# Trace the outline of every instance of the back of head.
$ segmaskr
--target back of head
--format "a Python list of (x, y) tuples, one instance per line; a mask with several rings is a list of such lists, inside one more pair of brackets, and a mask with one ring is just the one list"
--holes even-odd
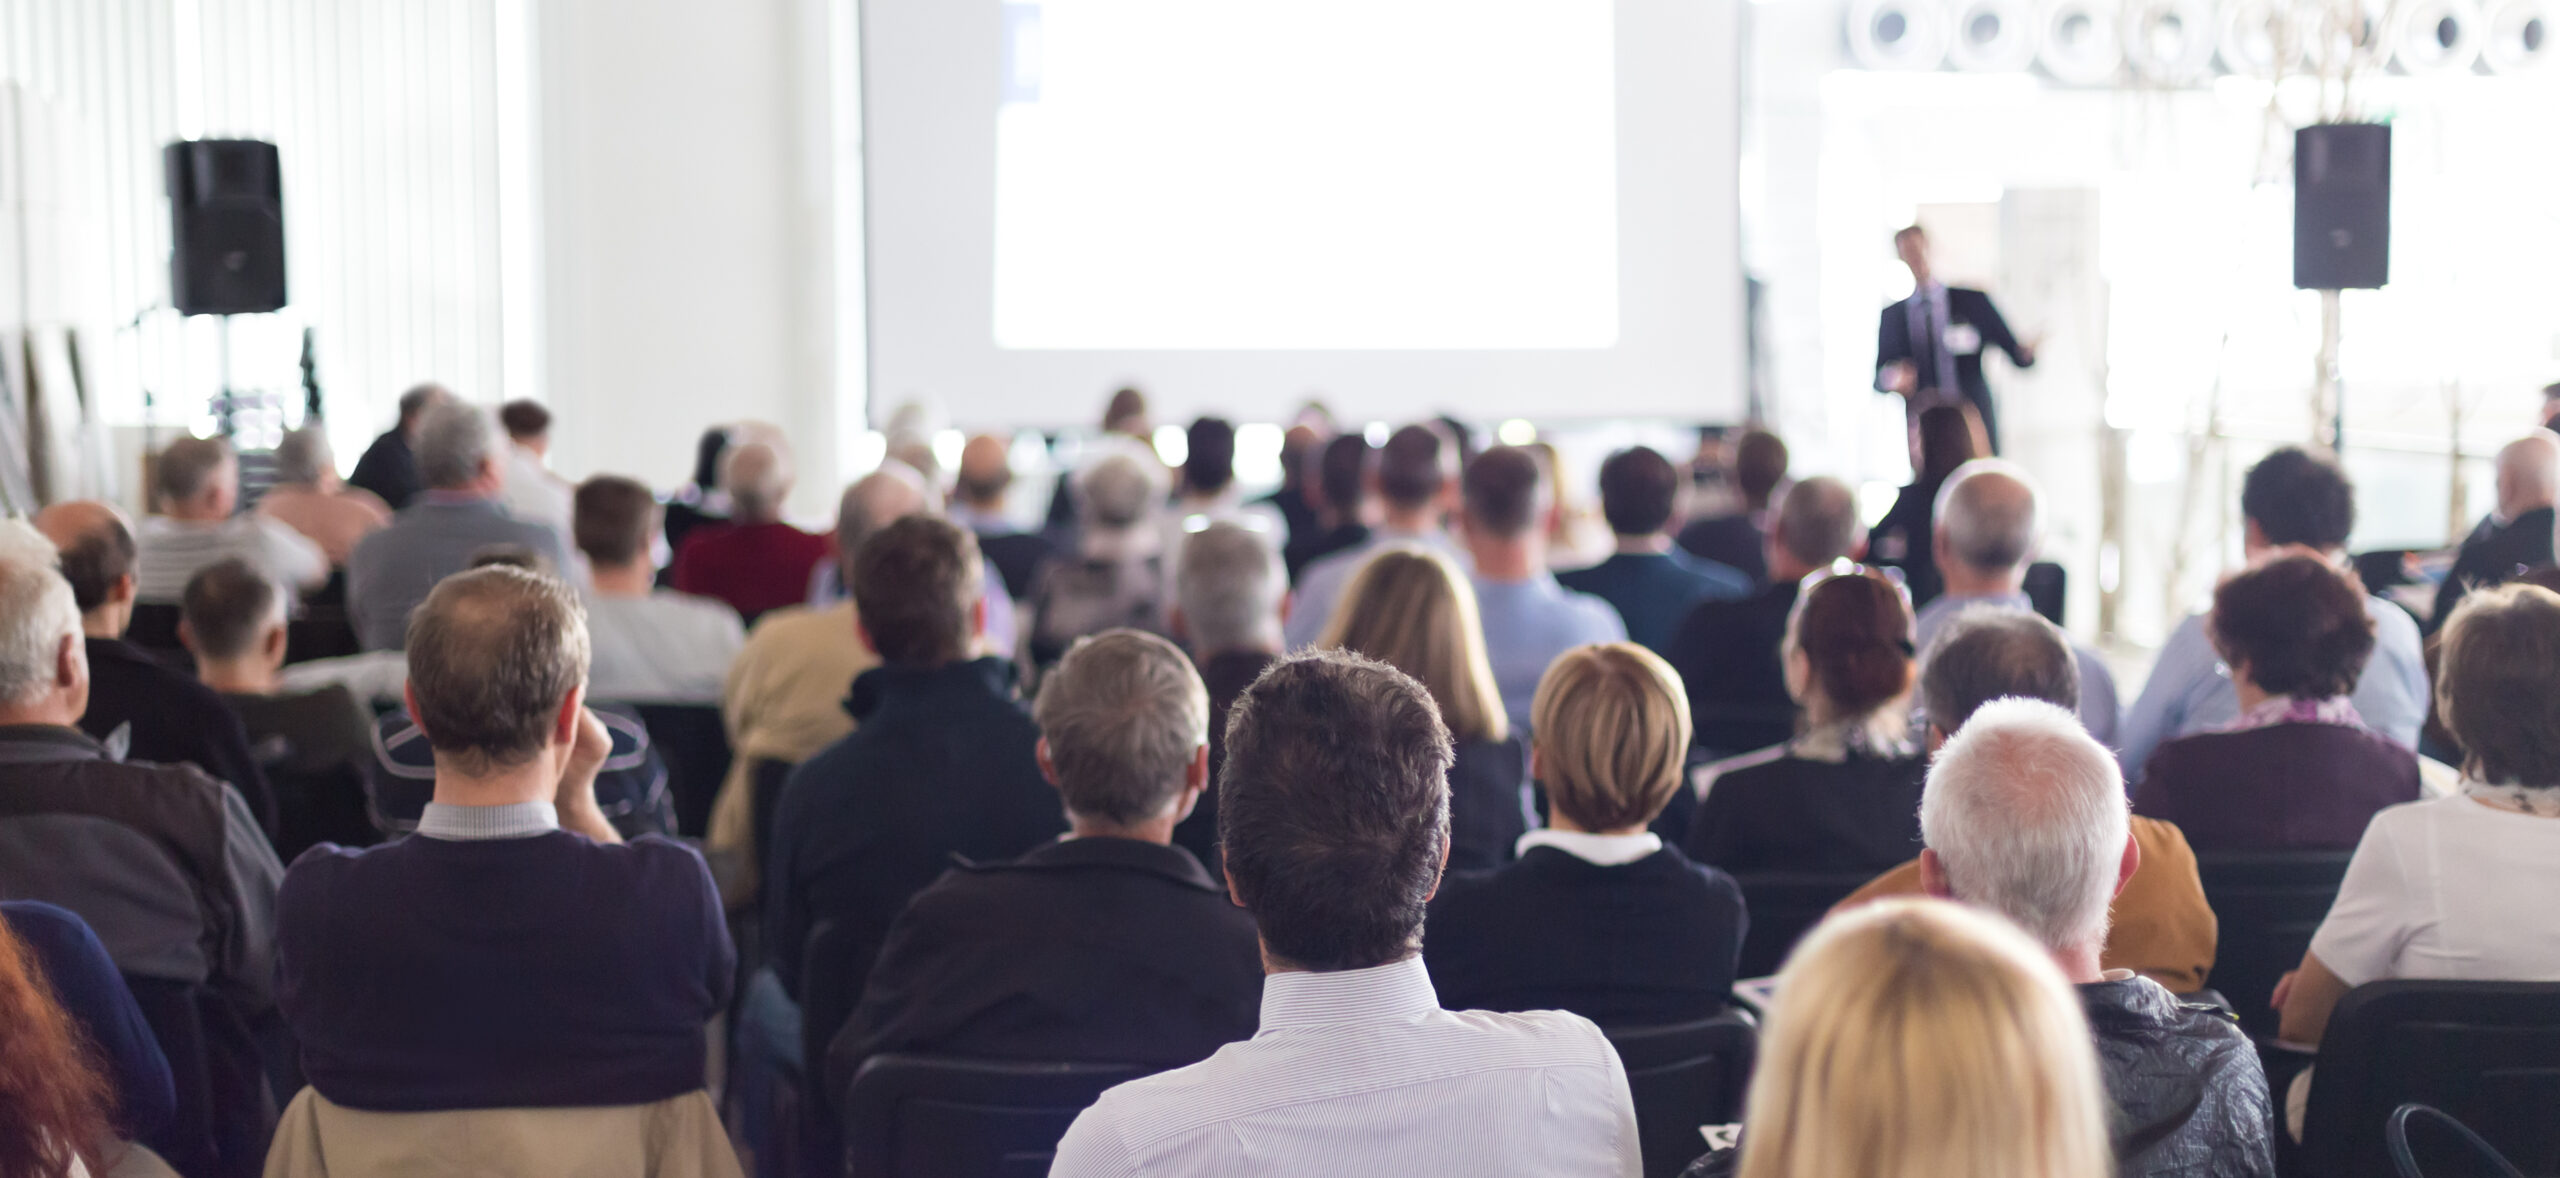
[(334, 454), (325, 429), (316, 422), (283, 434), (273, 454), (275, 478), (279, 485), (308, 485), (317, 483), (334, 468)]
[(1284, 566), (1265, 537), (1235, 524), (1220, 521), (1188, 537), (1180, 549), (1174, 580), (1175, 597), (1191, 646), (1203, 656), (1229, 651), (1278, 645), (1279, 607), (1288, 590)]
[(919, 514), (898, 518), (863, 540), (854, 555), (849, 587), (862, 623), (881, 659), (889, 665), (935, 667), (968, 658), (974, 642), (973, 613), (982, 592), (982, 566), (976, 542), (968, 532), (939, 517)]
[(1205, 686), (1187, 656), (1165, 639), (1135, 630), (1117, 629), (1079, 640), (1043, 680), (1034, 711), (1066, 807), (1072, 814), (1128, 827), (1170, 815), (1186, 786), (1186, 771), (1208, 740), (1209, 702)]
[(209, 438), (179, 437), (163, 450), (156, 463), (156, 488), (163, 506), (192, 502), (209, 487), (225, 468), (236, 460), (230, 442), (218, 437)]
[(1650, 824), (1680, 787), (1692, 730), (1688, 701), (1679, 675), (1657, 655), (1631, 642), (1578, 646), (1555, 659), (1537, 687), (1532, 712), (1541, 782), (1555, 812), (1586, 832), (1605, 832)]
[(1995, 699), (2020, 698), (2040, 700), (2067, 710), (2077, 710), (2080, 695), (2077, 657), (2064, 634), (2052, 623), (2030, 611), (1985, 603), (1967, 609), (1945, 625), (1920, 657), (1919, 699), (1928, 722), (1943, 732), (1954, 733), (1983, 705)]
[(1997, 918), (1938, 901), (1889, 899), (1826, 921), (1798, 946), (1779, 978), (1749, 1095), (1739, 1178), (2105, 1178), (2114, 1168), (2093, 1038), (2077, 1000), (2047, 955)]
[(1415, 511), (1428, 506), (1443, 493), (1454, 465), (1455, 442), (1437, 425), (1424, 424), (1403, 427), (1393, 432), (1379, 452), (1375, 476), (1380, 496), (1392, 507)]
[(441, 580), (410, 616), (405, 643), (409, 692), (417, 710), (414, 716), (437, 754), (467, 773), (484, 773), (523, 764), (544, 750), (565, 699), (585, 681), (591, 657), (585, 617), (574, 591), (557, 578), (507, 565), (471, 569)]
[(421, 479), (429, 489), (451, 490), (467, 487), (478, 479), (495, 452), (495, 434), (489, 415), (477, 406), (457, 400), (443, 400), (429, 407), (419, 422), (415, 447)]
[[(0, 1091), (0, 1173), (29, 1176), (106, 1173), (105, 1161), (122, 1152), (108, 1145), (117, 1135), (107, 1115), (117, 1095), (84, 1039), (84, 1029), (64, 1008), (58, 980), (48, 980), (34, 945), (35, 928), (13, 933), (12, 922), (53, 922), (49, 913), (29, 912), (0, 921), (0, 1060), (6, 1060), (6, 1089)], [(87, 933), (77, 919), (65, 919), (63, 932)]]
[(1996, 573), (2021, 567), (2033, 557), (2042, 537), (2040, 499), (2035, 485), (2022, 468), (1999, 458), (1967, 462), (1955, 469), (1940, 489), (1934, 509), (1936, 524), (1946, 535), (1949, 555), (1972, 569)]
[(759, 437), (730, 447), (722, 459), (721, 485), (730, 496), (735, 516), (743, 522), (767, 522), (777, 519), (796, 478), (788, 449), (778, 438)]
[(983, 434), (972, 437), (964, 444), (955, 478), (953, 495), (958, 501), (975, 507), (992, 508), (999, 504), (1013, 482), (1009, 448), (1002, 438)]
[(905, 463), (892, 459), (883, 461), (879, 468), (849, 485), (838, 501), (836, 538), (839, 554), (848, 560), (870, 536), (897, 519), (937, 508), (932, 491), (923, 474)]
[(1359, 508), (1367, 496), (1368, 482), (1378, 453), (1359, 432), (1339, 434), (1325, 443), (1318, 461), (1317, 483), (1322, 502), (1346, 523), (1358, 522)]
[(1980, 448), (1972, 420), (1964, 410), (1953, 406), (1937, 406), (1922, 411), (1917, 422), (1920, 458), (1919, 468), (1915, 473), (1918, 479), (1944, 478), (1961, 466), (1980, 456)]
[(2071, 711), (2034, 699), (2003, 699), (1983, 705), (1950, 738), (1930, 766), (1920, 814), (1925, 842), (1938, 858), (1957, 897), (2008, 917), (2051, 952), (2102, 946), (2128, 829), (2128, 803), (2114, 755), (2088, 734)]
[(1756, 509), (1766, 505), (1778, 484), (1784, 480), (1789, 464), (1789, 452), (1783, 440), (1769, 432), (1755, 429), (1745, 433), (1736, 444), (1735, 471), (1736, 484), (1747, 505)]
[(1649, 447), (1639, 446), (1613, 454), (1600, 466), (1599, 483), (1603, 514), (1614, 534), (1627, 537), (1649, 536), (1666, 530), (1672, 522), (1685, 481), (1680, 471), (1664, 455)]
[(1781, 503), (1772, 538), (1784, 552), (1807, 567), (1818, 568), (1844, 558), (1857, 547), (1861, 530), (1854, 495), (1847, 485), (1836, 478), (1818, 476), (1798, 481), (1790, 488)]
[(118, 580), (136, 572), (138, 549), (134, 534), (119, 511), (98, 500), (54, 504), (38, 514), (37, 523), (57, 550), (60, 574), (68, 581), (80, 611), (85, 613), (106, 604)]
[(1283, 658), (1242, 694), (1230, 714), (1217, 822), (1227, 877), (1241, 902), (1254, 915), (1268, 953), (1302, 968), (1324, 971), (1366, 968), (1405, 959), (1418, 949), (1424, 910), (1441, 874), (1448, 839), (1448, 772), (1454, 759), (1449, 734), (1423, 686), (1394, 668), (1347, 652), (1314, 650)]
[(532, 442), (545, 437), (552, 423), (552, 414), (541, 403), (528, 399), (517, 399), (502, 404), (497, 412), (499, 420), (510, 439), (519, 442)]
[(1552, 491), (1539, 458), (1527, 448), (1506, 445), (1493, 448), (1477, 456), (1465, 469), (1462, 480), (1462, 496), (1469, 535), (1512, 540), (1537, 531), (1552, 504)]
[(1185, 489), (1195, 494), (1214, 495), (1224, 491), (1234, 480), (1236, 433), (1233, 424), (1222, 418), (1203, 416), (1193, 421), (1186, 431), (1187, 450), (1181, 473)]
[(507, 567), (546, 576), (557, 576), (560, 572), (543, 553), (527, 545), (514, 543), (496, 543), (481, 546), (472, 550), (466, 557), (465, 569), (497, 567)]
[(724, 426), (716, 426), (705, 430), (698, 438), (692, 481), (693, 485), (708, 491), (717, 485), (722, 462), (730, 442), (731, 430)]
[(1787, 633), (1787, 645), (1806, 656), (1813, 686), (1835, 719), (1869, 715), (1905, 694), (1913, 677), (1913, 615), (1899, 587), (1873, 572), (1830, 576), (1815, 584), (1798, 599)]
[(56, 569), (54, 544), (22, 520), (0, 520), (0, 703), (23, 704), (41, 696), (56, 684), (56, 660), (63, 638), (80, 634), (81, 617), (70, 585)]
[(2309, 700), (2347, 695), (2352, 692), (2375, 645), (2375, 625), (2365, 605), (2365, 596), (2346, 574), (2313, 556), (2295, 555), (2278, 558), (2227, 579), (2216, 591), (2209, 625), (2213, 639), (2225, 662), (2244, 670), (2263, 692)]
[(2442, 719), (2466, 751), (2465, 772), (2477, 781), (2533, 787), (2555, 794), (2560, 786), (2560, 595), (2535, 585), (2513, 584), (2469, 593), (2456, 608), (2444, 630), (2435, 692)]
[(417, 423), (425, 411), (437, 404), (457, 400), (450, 390), (436, 382), (422, 382), (403, 392), (397, 403), (400, 424), (405, 428)]
[(185, 585), (181, 600), (181, 614), (192, 652), (200, 659), (236, 659), (252, 652), (271, 627), (284, 622), (283, 603), (273, 581), (243, 560), (233, 556), (202, 568)]
[(1490, 665), (1472, 585), (1449, 557), (1417, 545), (1383, 548), (1353, 575), (1316, 645), (1345, 650), (1387, 663), (1424, 684), (1456, 740), (1500, 741), (1508, 736), (1508, 725)]
[(1136, 456), (1118, 452), (1108, 454), (1081, 472), (1074, 482), (1079, 525), (1105, 532), (1118, 532), (1136, 528), (1146, 521), (1160, 493), (1158, 480)]
[(2287, 447), (2270, 453), (2246, 473), (2240, 507), (2244, 518), (2255, 523), (2269, 545), (2302, 545), (2324, 552), (2343, 548), (2354, 526), (2355, 514), (2353, 486), (2334, 460), (2299, 448)]
[(2512, 514), (2552, 505), (2560, 500), (2560, 436), (2547, 429), (2539, 429), (2502, 447), (2497, 457), (2496, 474), (2500, 511)]
[(1148, 428), (1149, 407), (1144, 392), (1134, 387), (1122, 387), (1111, 395), (1102, 418), (1102, 427), (1105, 432), (1139, 436), (1144, 434)]
[(621, 476), (599, 475), (579, 485), (573, 495), (572, 533), (575, 546), (598, 566), (619, 568), (646, 557), (658, 522), (658, 509), (654, 494), (644, 484)]

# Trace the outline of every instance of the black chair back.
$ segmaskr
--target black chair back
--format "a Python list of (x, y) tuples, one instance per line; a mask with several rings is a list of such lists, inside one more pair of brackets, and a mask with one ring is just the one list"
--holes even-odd
[(1140, 1065), (1092, 1063), (1026, 1063), (889, 1054), (867, 1059), (847, 1090), (843, 1112), (848, 1178), (1036, 1178), (1048, 1174), (1057, 1144), (1075, 1117), (1113, 1086), (1148, 1075), (1156, 1069)]
[(2523, 1174), (2499, 1152), (2462, 1123), (2429, 1106), (2412, 1103), (2399, 1106), (2386, 1125), (2387, 1142), (2399, 1178), (2522, 1178)]
[(181, 606), (165, 603), (138, 603), (133, 606), (124, 640), (156, 652), (171, 652), (186, 653), (178, 635), (181, 613)]
[(2340, 851), (2291, 852), (2219, 853), (2199, 856), (2198, 868), (2206, 898), (2219, 923), (2217, 955), (2207, 983), (2229, 1001), (2244, 1029), (2257, 1038), (2276, 1034), (2277, 1016), (2268, 1003), (2282, 974), (2297, 968), (2334, 899), (2352, 853)]
[(1633, 1094), (1646, 1178), (1667, 1178), (1678, 1174), (1705, 1149), (1699, 1127), (1738, 1122), (1744, 1093), (1756, 1058), (1758, 1028), (1748, 1013), (1730, 1008), (1709, 1019), (1667, 1026), (1611, 1029), (1604, 1032), (1618, 1052)]
[(2031, 563), (2025, 573), (2022, 589), (2035, 612), (2058, 626), (2063, 625), (2067, 592), (2067, 572), (2061, 564), (2049, 560)]
[(2528, 1175), (2560, 1175), (2560, 983), (2461, 982), (2400, 980), (2361, 985), (2339, 1001), (2324, 1035), (2309, 1095), (2302, 1154), (2305, 1171), (2323, 1178), (2390, 1178), (2396, 1171), (2386, 1143), (2386, 1124), (2402, 1104), (2422, 1103), (2457, 1118)]
[(631, 704), (648, 730), (652, 744), (666, 764), (679, 834), (697, 838), (704, 836), (717, 793), (731, 766), (732, 752), (719, 709), (712, 704)]
[(1799, 940), (1839, 903), (1874, 879), (1876, 873), (1774, 872), (1735, 876), (1747, 904), (1748, 926), (1740, 954), (1737, 976), (1745, 978), (1773, 975)]
[(262, 1173), (266, 1151), (276, 1124), (277, 1108), (256, 1038), (229, 1003), (201, 984), (126, 975), (127, 985), (170, 1066), (176, 1100), (173, 1122), (161, 1133), (145, 1142), (181, 1173), (197, 1178), (248, 1178)]

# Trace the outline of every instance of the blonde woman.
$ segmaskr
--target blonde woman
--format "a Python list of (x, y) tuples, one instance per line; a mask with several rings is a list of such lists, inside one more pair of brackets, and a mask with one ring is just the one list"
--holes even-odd
[(1737, 1150), (1712, 1152), (1689, 1169), (1692, 1178), (2108, 1178), (2113, 1164), (2095, 1048), (2079, 1004), (2049, 956), (2001, 918), (1941, 901), (1895, 899), (1831, 919), (1802, 944), (1779, 976)]
[(1356, 572), (1316, 645), (1351, 651), (1390, 664), (1426, 686), (1455, 743), (1455, 762), (1448, 775), (1451, 789), (1451, 871), (1489, 870), (1512, 860), (1516, 841), (1529, 829), (1526, 752), (1511, 732), (1489, 663), (1475, 596), (1468, 580), (1449, 557), (1420, 547), (1400, 546), (1383, 549)]
[(1424, 958), (1444, 1004), (1453, 1009), (1571, 1011), (1606, 1026), (1662, 1025), (1710, 1017), (1729, 1002), (1744, 922), (1742, 893), (1729, 875), (1692, 862), (1646, 829), (1680, 787), (1691, 728), (1686, 695), (1677, 673), (1657, 655), (1629, 642), (1571, 648), (1548, 668), (1534, 697), (1531, 772), (1549, 797), (1549, 825), (1518, 840), (1519, 861), (1486, 876), (1449, 876), (1430, 908)]

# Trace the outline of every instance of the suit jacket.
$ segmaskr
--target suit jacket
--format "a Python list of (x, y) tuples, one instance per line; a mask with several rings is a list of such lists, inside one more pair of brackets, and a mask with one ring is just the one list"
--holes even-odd
[(1598, 866), (1554, 846), (1534, 846), (1511, 865), (1490, 873), (1449, 876), (1429, 908), (1424, 957), (1445, 1008), (1512, 1012), (1553, 1009), (1571, 1011), (1606, 1027), (1652, 1026), (1708, 1018), (1728, 1004), (1746, 919), (1742, 894), (1730, 875), (1692, 862), (1671, 846), (1630, 864)]
[(1706, 601), (1693, 607), (1676, 632), (1665, 657), (1681, 675), (1690, 700), (1696, 746), (1717, 754), (1732, 754), (1783, 743), (1793, 736), (1797, 708), (1786, 687), (1779, 649), (1800, 586), (1793, 581), (1767, 586), (1751, 597), (1726, 601)]
[(1701, 558), (1675, 547), (1666, 553), (1615, 553), (1595, 566), (1555, 574), (1565, 588), (1598, 596), (1617, 610), (1632, 640), (1659, 654), (1666, 654), (1678, 627), (1693, 606), (1704, 600), (1729, 600), (1749, 596), (1755, 585), (1750, 577), (1736, 569)]
[(1170, 1068), (1198, 1062), (1225, 1044), (1252, 1037), (1258, 1024), (1263, 972), (1255, 923), (1193, 857), (1183, 849), (1118, 838), (1079, 838), (1052, 842), (1008, 863), (962, 864), (916, 895), (891, 928), (856, 1012), (830, 1046), (826, 1079), (835, 1105), (864, 1061), (881, 1053), (904, 1052), (1034, 1061), (1127, 1062)]
[(1886, 307), (1881, 314), (1877, 358), (1880, 389), (1882, 368), (1898, 361), (1911, 361), (1918, 370), (1919, 389), (1909, 401), (1911, 413), (1933, 405), (1963, 402), (1973, 404), (1980, 416), (1986, 436), (1997, 450), (1996, 414), (1983, 369), (1983, 356), (1992, 347), (2000, 348), (2018, 368), (2031, 367), (2032, 358), (2014, 336), (1988, 295), (1980, 290), (1946, 287), (1948, 326), (1967, 325), (1978, 335), (1978, 344), (1970, 351), (1956, 350), (1954, 361), (1957, 388), (1940, 390), (1934, 341), (1914, 340), (1911, 328), (1915, 301), (1925, 298), (1922, 291)]
[(1451, 793), (1451, 846), (1448, 871), (1487, 870), (1512, 862), (1517, 841), (1530, 828), (1527, 785), (1527, 753), (1522, 736), (1515, 733), (1500, 742), (1463, 739), (1456, 740), (1454, 761), (1448, 775)]
[(2484, 518), (2459, 547), (2456, 561), (2441, 584), (2425, 631), (2431, 634), (2443, 626), (2462, 597), (2475, 588), (2493, 586), (2511, 580), (2518, 572), (2553, 565), (2555, 509), (2547, 507), (2529, 510), (2504, 523), (2492, 515)]
[(172, 764), (191, 763), (214, 778), (233, 785), (271, 839), (278, 831), (279, 815), (275, 794), (251, 747), (242, 721), (215, 691), (191, 677), (173, 670), (138, 646), (121, 640), (90, 637), (84, 640), (91, 674), (90, 697), (79, 727), (102, 743), (121, 727), (130, 735), (121, 759)]
[(1676, 535), (1677, 546), (1700, 559), (1738, 570), (1757, 587), (1767, 580), (1766, 555), (1766, 536), (1754, 514), (1743, 513), (1689, 520)]
[(426, 497), (397, 513), (391, 524), (368, 535), (351, 554), (348, 571), (348, 608), (359, 639), (367, 650), (402, 650), (409, 614), (442, 578), (465, 569), (474, 553), (494, 545), (517, 545), (532, 549), (564, 577), (570, 567), (560, 534), (550, 527), (515, 519), (493, 500)]

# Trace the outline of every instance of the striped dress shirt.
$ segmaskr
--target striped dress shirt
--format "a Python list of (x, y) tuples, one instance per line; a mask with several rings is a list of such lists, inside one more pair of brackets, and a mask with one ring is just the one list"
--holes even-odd
[(1051, 1178), (1139, 1175), (1243, 1176), (1320, 1174), (1328, 1178), (1403, 1178), (1416, 1174), (1636, 1176), (1642, 1168), (1628, 1080), (1611, 1045), (1591, 1022), (1564, 1012), (1509, 1014), (1444, 1011), (1419, 956), (1376, 968), (1326, 973), (1288, 972), (1267, 978), (1256, 1037), (1223, 1048), (1199, 1064), (1118, 1086), (1077, 1119), (1060, 1144)]

